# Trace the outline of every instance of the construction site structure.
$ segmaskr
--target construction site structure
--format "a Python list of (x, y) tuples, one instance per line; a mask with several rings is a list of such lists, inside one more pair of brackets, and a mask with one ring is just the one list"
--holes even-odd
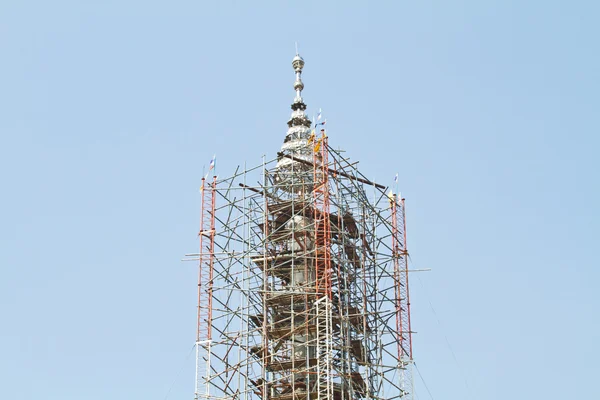
[(366, 178), (341, 150), (332, 149), (322, 122), (313, 123), (307, 116), (302, 94), (304, 87), (301, 76), (305, 61), (297, 54), (292, 63), (296, 76), (294, 87), (296, 92), (284, 142), (277, 157), (252, 167), (238, 167), (231, 177), (204, 177), (201, 189), (200, 252), (186, 256), (199, 260), (196, 357), (195, 400), (256, 399), (268, 400), (325, 399), (345, 400), (370, 399), (410, 399), (414, 397), (412, 370), (413, 366), (406, 238), (405, 201), (386, 187)]

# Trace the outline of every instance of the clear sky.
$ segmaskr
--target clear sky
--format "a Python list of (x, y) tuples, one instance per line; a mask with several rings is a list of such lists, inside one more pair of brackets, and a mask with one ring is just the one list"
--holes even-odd
[[(592, 1), (293, 1), (5, 1), (0, 2), (0, 269), (0, 398), (21, 399), (192, 399), (193, 356), (187, 358), (194, 341), (196, 266), (180, 262), (183, 254), (197, 251), (200, 177), (215, 152), (220, 175), (230, 173), (239, 162), (258, 163), (263, 154), (274, 157), (283, 140), (294, 94), (292, 62), (295, 40), (305, 61), (303, 94), (310, 114), (322, 107), (332, 146), (346, 149), (367, 176), (388, 186), (398, 171), (400, 188), (407, 200), (408, 240), (414, 268), (432, 268), (412, 279), (415, 358), (433, 399), (600, 399), (599, 266), (597, 259), (600, 193), (599, 181), (600, 3)], [(417, 374), (418, 399), (431, 398)]]

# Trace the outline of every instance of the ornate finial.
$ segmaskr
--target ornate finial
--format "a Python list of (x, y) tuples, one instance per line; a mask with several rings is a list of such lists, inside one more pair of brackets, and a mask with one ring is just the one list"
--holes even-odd
[(304, 64), (305, 64), (303, 58), (298, 54), (297, 53), (293, 60), (292, 64), (294, 68), (294, 69), (297, 73), (302, 71)]
[(296, 79), (294, 83), (294, 88), (296, 91), (296, 96), (293, 103), (301, 104), (303, 103), (301, 95), (304, 85), (301, 79), (301, 75), (304, 65), (304, 61), (300, 55), (297, 53), (292, 62), (292, 65), (295, 71), (296, 75)]
[[(296, 95), (291, 106), (292, 114), (288, 122), (288, 130), (280, 154), (285, 154), (292, 155), (296, 158), (312, 163), (313, 159), (312, 145), (308, 143), (311, 130), (311, 122), (306, 115), (305, 111), (307, 107), (302, 98), (302, 90), (305, 88), (301, 78), (302, 71), (305, 63), (301, 56), (297, 52), (292, 62), (296, 77), (293, 85)], [(305, 184), (309, 186), (313, 176), (313, 170), (305, 165), (287, 158), (280, 157), (277, 164), (279, 172), (278, 178), (281, 185), (285, 182), (291, 183), (288, 189), (283, 188), (283, 190), (291, 190)]]

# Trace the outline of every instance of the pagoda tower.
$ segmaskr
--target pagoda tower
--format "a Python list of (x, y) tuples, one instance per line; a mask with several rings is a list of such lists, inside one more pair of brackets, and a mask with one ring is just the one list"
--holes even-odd
[(266, 400), (331, 399), (340, 400), (413, 398), (412, 347), (404, 201), (386, 187), (364, 176), (344, 153), (329, 146), (327, 132), (316, 128), (306, 114), (307, 107), (302, 97), (304, 60), (297, 54), (293, 59), (295, 97), (283, 145), (273, 160), (265, 158), (254, 167), (239, 167), (227, 178), (203, 178), (199, 253), (188, 255), (199, 260), (195, 399), (262, 399)]

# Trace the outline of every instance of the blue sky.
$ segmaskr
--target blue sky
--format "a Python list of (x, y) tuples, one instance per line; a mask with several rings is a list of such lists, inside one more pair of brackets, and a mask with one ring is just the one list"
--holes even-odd
[[(186, 358), (194, 340), (196, 267), (179, 261), (183, 254), (196, 251), (201, 170), (217, 153), (219, 173), (226, 174), (241, 162), (258, 163), (263, 154), (273, 157), (282, 142), (293, 96), (291, 61), (296, 40), (306, 64), (303, 76), (309, 115), (321, 108), (328, 121), (331, 146), (344, 148), (370, 178), (389, 185), (398, 171), (400, 189), (407, 200), (408, 240), (414, 267), (433, 269), (412, 279), (415, 359), (434, 399), (529, 399), (598, 398), (599, 316), (597, 245), (600, 195), (598, 173), (600, 68), (598, 3), (547, 1), (366, 2), (120, 1), (87, 2), (59, 1), (5, 1), (0, 4), (0, 178), (1, 266), (0, 293), (0, 372), (3, 398), (32, 399), (171, 399), (192, 398), (194, 357)], [(417, 376), (418, 399), (431, 398)]]

